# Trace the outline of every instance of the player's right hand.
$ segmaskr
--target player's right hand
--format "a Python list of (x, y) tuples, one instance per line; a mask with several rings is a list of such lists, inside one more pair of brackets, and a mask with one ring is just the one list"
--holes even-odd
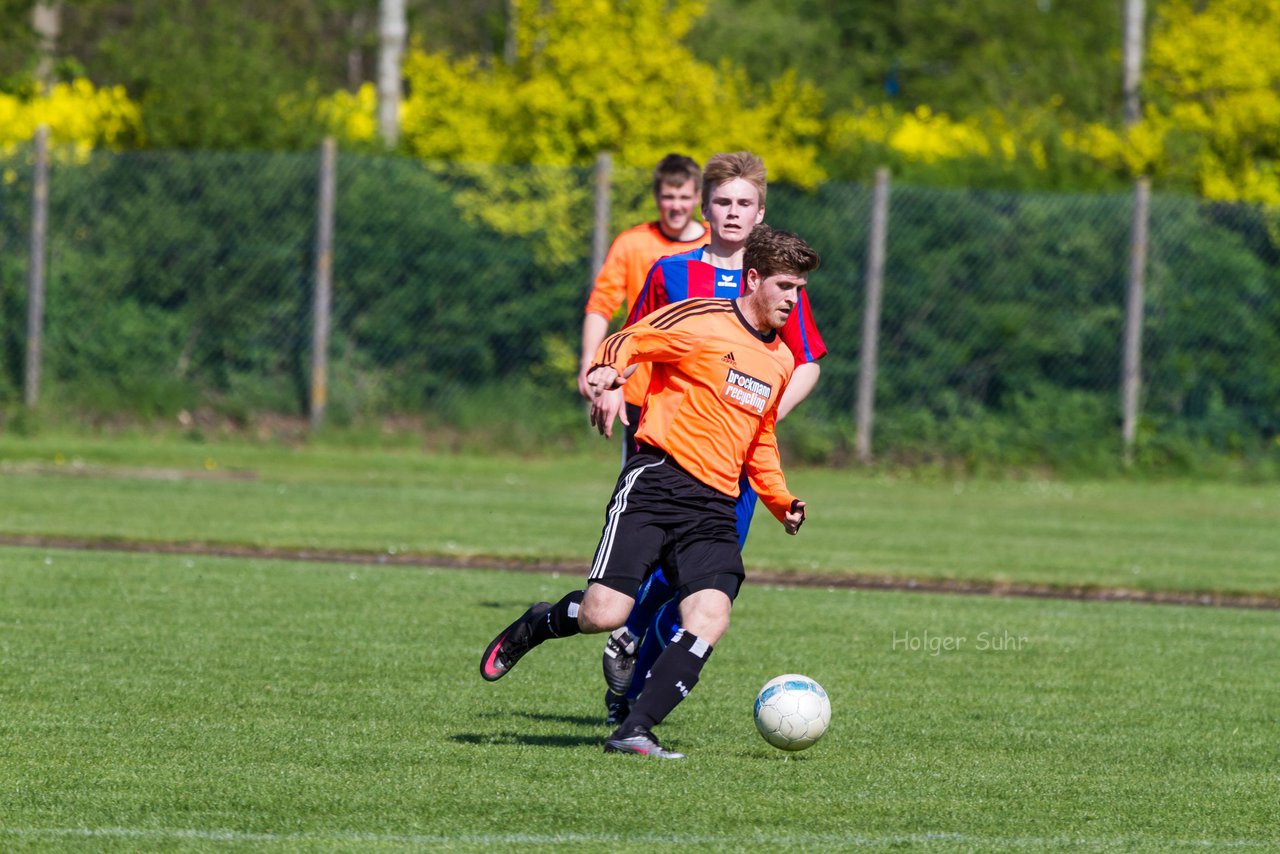
[(590, 422), (597, 429), (599, 433), (607, 438), (611, 438), (614, 420), (620, 420), (623, 425), (630, 426), (627, 417), (623, 390), (620, 387), (606, 390), (602, 392), (592, 400), (590, 412)]
[(588, 399), (594, 401), (603, 393), (608, 390), (618, 388), (626, 380), (613, 368), (606, 365), (594, 366), (587, 374), (586, 383), (589, 391)]

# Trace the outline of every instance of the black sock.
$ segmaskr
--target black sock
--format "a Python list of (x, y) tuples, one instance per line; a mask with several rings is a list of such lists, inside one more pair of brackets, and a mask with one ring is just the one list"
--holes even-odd
[(577, 618), (579, 607), (585, 591), (577, 590), (566, 595), (549, 609), (542, 617), (533, 622), (533, 641), (535, 645), (551, 638), (568, 637), (582, 632)]
[(642, 729), (648, 730), (660, 723), (688, 694), (698, 682), (700, 673), (713, 648), (686, 630), (681, 629), (658, 657), (650, 671), (642, 694), (633, 706), (629, 715), (615, 733), (615, 737), (627, 737)]

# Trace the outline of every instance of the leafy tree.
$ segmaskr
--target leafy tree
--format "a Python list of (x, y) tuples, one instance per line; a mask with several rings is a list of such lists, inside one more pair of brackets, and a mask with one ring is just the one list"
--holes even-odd
[(1230, 0), (1202, 5), (1175, 0), (1162, 10), (1159, 28), (1152, 38), (1147, 89), (1151, 102), (1147, 121), (1165, 131), (1169, 154), (1181, 148), (1197, 156), (1178, 158), (1183, 165), (1195, 164), (1199, 188), (1209, 198), (1254, 200), (1280, 205), (1280, 38), (1280, 0)]
[(93, 44), (86, 65), (97, 77), (124, 84), (142, 106), (145, 138), (154, 148), (256, 149), (289, 148), (301, 142), (278, 121), (276, 103), (280, 97), (305, 85), (305, 74), (280, 49), (279, 31), (262, 20), (258, 4), (205, 0), (169, 0), (133, 4), (126, 10), (114, 4), (85, 7), (75, 24), (89, 28), (99, 18), (120, 15), (115, 26)]
[(512, 65), (488, 63), (477, 57), (458, 60), (420, 50), (411, 53), (405, 66), (410, 94), (405, 105), (403, 131), (407, 149), (420, 157), (468, 162), (588, 165), (600, 151), (613, 151), (621, 164), (647, 168), (674, 148), (704, 157), (719, 150), (752, 149), (766, 158), (773, 178), (811, 185), (823, 177), (815, 161), (820, 97), (816, 89), (786, 75), (759, 91), (738, 68), (727, 64), (717, 68), (698, 61), (681, 41), (702, 9), (700, 0), (637, 0), (623, 5), (572, 0), (543, 4), (534, 0), (513, 0), (516, 17), (516, 62)]
[(32, 0), (0, 0), (0, 91), (17, 91), (29, 86), (35, 69), (37, 42), (31, 21)]
[(503, 55), (509, 33), (507, 0), (473, 0), (461, 6), (451, 0), (409, 0), (406, 10), (409, 18), (410, 30), (420, 41), (424, 49), (434, 52), (443, 52), (458, 57), (469, 56), (498, 57)]
[(713, 62), (728, 58), (748, 69), (754, 82), (765, 83), (794, 68), (802, 79), (821, 86), (832, 109), (847, 109), (855, 102), (893, 101), (908, 112), (923, 103), (935, 111), (965, 117), (993, 108), (1010, 113), (1041, 105), (1058, 95), (1071, 113), (1097, 121), (1118, 111), (1120, 78), (1117, 56), (1121, 41), (1121, 18), (1118, 0), (1041, 0), (1013, 3), (1002, 0), (959, 0), (942, 4), (925, 0), (801, 0), (783, 5), (763, 0), (712, 0), (707, 14), (697, 22), (689, 43), (700, 57)]
[[(403, 105), (402, 147), (422, 160), (455, 164), (446, 169), (462, 188), (458, 200), (463, 216), (507, 234), (537, 238), (542, 262), (551, 266), (576, 264), (589, 244), (590, 177), (569, 175), (565, 168), (589, 166), (600, 151), (612, 151), (620, 171), (648, 168), (668, 152), (678, 149), (702, 159), (715, 152), (749, 148), (765, 158), (772, 179), (812, 186), (825, 177), (816, 160), (821, 105), (818, 90), (787, 75), (757, 92), (741, 70), (727, 63), (716, 69), (698, 61), (680, 41), (703, 8), (700, 0), (638, 0), (624, 5), (575, 0), (544, 4), (534, 0), (513, 0), (515, 58), (512, 64), (476, 56), (459, 59), (419, 48), (409, 52), (405, 67), (409, 94)], [(370, 114), (375, 104), (367, 86), (354, 96), (340, 93), (320, 108), (332, 126), (376, 145)], [(504, 168), (511, 164), (535, 164), (535, 170)]]
[(1153, 175), (1165, 185), (1193, 189), (1206, 198), (1280, 204), (1280, 39), (1280, 0), (1224, 0), (1208, 4), (1174, 0), (1160, 7), (1150, 41), (1144, 87), (1146, 102), (1142, 121), (1124, 133), (1100, 124), (1088, 125), (1071, 142), (1104, 165), (1118, 172)]
[[(87, 77), (100, 85), (122, 85), (143, 105), (144, 143), (157, 148), (294, 148), (313, 144), (320, 128), (281, 123), (277, 106), (282, 96), (326, 92), (343, 85), (359, 86), (376, 46), (376, 5), (369, 0), (278, 0), (267, 5), (240, 0), (63, 0), (56, 69), (59, 80)], [(0, 17), (5, 23), (0, 75), (9, 75), (8, 89), (28, 87), (36, 56), (29, 20), (32, 0), (0, 0)]]

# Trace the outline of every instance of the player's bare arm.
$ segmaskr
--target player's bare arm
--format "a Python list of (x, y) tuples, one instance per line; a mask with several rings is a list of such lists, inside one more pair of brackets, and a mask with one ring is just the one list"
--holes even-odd
[(782, 395), (778, 407), (778, 420), (780, 421), (810, 394), (816, 385), (820, 374), (820, 368), (818, 362), (808, 362), (796, 366), (795, 370)]
[(592, 395), (585, 378), (592, 368), (592, 357), (607, 334), (609, 319), (599, 314), (589, 311), (584, 318), (582, 333), (580, 369), (578, 377), (578, 389), (583, 398), (592, 401)]

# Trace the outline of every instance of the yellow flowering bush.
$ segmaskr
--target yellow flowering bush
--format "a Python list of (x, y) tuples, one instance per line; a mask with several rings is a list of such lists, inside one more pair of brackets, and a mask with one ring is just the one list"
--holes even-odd
[(1280, 0), (1222, 0), (1208, 5), (1175, 0), (1161, 8), (1147, 55), (1146, 101), (1142, 120), (1124, 132), (1091, 123), (1069, 137), (1067, 144), (1092, 156), (1103, 166), (1132, 175), (1147, 174), (1173, 183), (1191, 185), (1205, 198), (1280, 205), (1280, 38)]
[(1087, 155), (1105, 168), (1128, 177), (1152, 173), (1165, 156), (1165, 139), (1173, 124), (1149, 109), (1146, 118), (1126, 131), (1119, 131), (1111, 127), (1097, 123), (1088, 123), (1077, 129), (1068, 129), (1063, 132), (1063, 141), (1068, 148)]
[(32, 139), (40, 125), (49, 125), (52, 143), (68, 146), (79, 158), (98, 147), (118, 148), (137, 138), (141, 125), (138, 105), (129, 99), (122, 86), (97, 88), (88, 80), (78, 79), (68, 83), (59, 83), (50, 88), (46, 96), (21, 97), (0, 92), (0, 154), (11, 155)]
[[(705, 0), (637, 0), (624, 4), (590, 0), (560, 0), (552, 5), (533, 0), (515, 0), (517, 59), (513, 66), (469, 57), (458, 59), (416, 48), (407, 52), (404, 68), (409, 94), (402, 105), (401, 135), (405, 149), (423, 159), (465, 163), (588, 166), (600, 151), (610, 151), (619, 165), (648, 169), (667, 152), (682, 151), (701, 159), (719, 151), (749, 149), (764, 157), (772, 179), (813, 187), (826, 177), (818, 162), (822, 101), (818, 89), (788, 74), (763, 91), (749, 85), (745, 75), (729, 64), (716, 68), (699, 61), (680, 41), (705, 8)], [(323, 107), (328, 126), (348, 141), (361, 142), (373, 139), (376, 99), (370, 86), (355, 95), (334, 95)]]
[(1022, 161), (1042, 172), (1049, 167), (1043, 139), (1045, 118), (1054, 114), (1061, 102), (1056, 102), (1039, 111), (1032, 111), (1012, 119), (993, 109), (977, 115), (955, 118), (922, 105), (908, 111), (900, 111), (891, 104), (867, 105), (859, 103), (831, 117), (826, 136), (827, 150), (838, 159), (861, 164), (862, 170), (873, 164), (890, 166), (900, 173), (937, 179), (951, 178), (962, 183), (972, 178), (971, 170), (959, 168), (959, 164), (982, 165), (989, 174), (1006, 174)]
[[(1148, 54), (1148, 107), (1144, 122), (1152, 126), (1152, 131), (1176, 142), (1179, 150), (1195, 150), (1194, 175), (1199, 191), (1209, 198), (1280, 204), (1280, 37), (1280, 0), (1219, 0), (1211, 4), (1175, 0), (1162, 6)], [(1177, 174), (1182, 165), (1165, 156), (1155, 159), (1153, 171)]]
[[(427, 162), (456, 164), (446, 170), (463, 188), (456, 196), (462, 216), (483, 222), (500, 232), (535, 238), (545, 261), (564, 264), (579, 256), (589, 234), (592, 186), (586, 171), (600, 152), (611, 152), (618, 175), (645, 174), (668, 152), (679, 151), (701, 160), (720, 151), (752, 150), (764, 158), (771, 178), (813, 188), (826, 177), (817, 157), (823, 126), (821, 93), (789, 74), (762, 90), (749, 84), (745, 73), (729, 64), (713, 67), (701, 62), (680, 42), (705, 7), (705, 0), (634, 0), (625, 4), (596, 0), (512, 0), (517, 29), (515, 63), (452, 57), (415, 48), (406, 53), (404, 69), (408, 92), (401, 111), (401, 146)], [(354, 95), (332, 96), (321, 109), (329, 128), (348, 142), (366, 143), (374, 140), (376, 99), (371, 86)], [(646, 197), (620, 194), (622, 209), (614, 213), (633, 222), (650, 212)], [(533, 164), (538, 170), (501, 168), (513, 164)]]
[(360, 143), (368, 143), (376, 140), (378, 136), (377, 117), (377, 91), (373, 84), (365, 83), (354, 93), (341, 91), (319, 100), (317, 112), (322, 124), (344, 140)]
[[(1145, 58), (1144, 112), (1141, 121), (1126, 130), (1107, 123), (1083, 123), (1064, 113), (1059, 95), (1032, 109), (1007, 114), (993, 108), (970, 116), (954, 116), (922, 106), (912, 109), (856, 103), (824, 118), (821, 93), (789, 74), (763, 90), (751, 87), (740, 68), (703, 65), (680, 43), (705, 7), (703, 0), (637, 0), (624, 4), (592, 0), (512, 0), (517, 22), (517, 60), (513, 65), (411, 50), (405, 66), (411, 94), (402, 107), (404, 148), (423, 159), (465, 163), (525, 163), (584, 167), (602, 150), (612, 151), (619, 166), (644, 170), (669, 150), (704, 158), (712, 152), (745, 148), (764, 155), (772, 179), (813, 187), (825, 178), (824, 166), (847, 176), (867, 176), (875, 165), (887, 165), (911, 179), (945, 183), (1067, 187), (1107, 186), (1149, 174), (1166, 186), (1191, 187), (1207, 198), (1280, 205), (1280, 0), (1171, 0), (1158, 8)], [(375, 92), (367, 86), (355, 95), (334, 95), (325, 107), (326, 122), (348, 141), (374, 141)], [(577, 199), (556, 206), (562, 219), (581, 202)], [(538, 198), (541, 191), (524, 187), (514, 200)]]

